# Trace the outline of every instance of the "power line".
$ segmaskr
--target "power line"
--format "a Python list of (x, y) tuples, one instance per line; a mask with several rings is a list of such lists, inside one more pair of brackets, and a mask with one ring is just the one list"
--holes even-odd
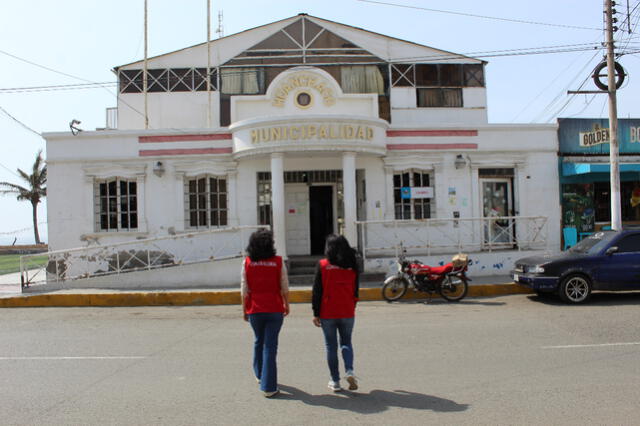
[(52, 72), (72, 78), (79, 80), (86, 81), (84, 82), (94, 83), (88, 80), (60, 71), (54, 69), (34, 62), (28, 60), (17, 56), (5, 51), (1, 50), (0, 49), (0, 53), (18, 60), (29, 64), (46, 70)]
[(7, 171), (17, 177), (22, 178), (18, 174), (14, 172), (4, 165), (5, 164), (0, 163), (0, 167), (4, 168)]
[(1, 111), (24, 128), (29, 131), (35, 134), (41, 138), (42, 138), (42, 135), (16, 118), (1, 106), (0, 107), (0, 111)]
[(363, 2), (398, 7), (448, 14), (478, 18), (525, 24), (538, 25), (585, 30), (593, 30), (602, 31), (598, 28), (577, 26), (562, 24), (557, 24), (523, 20), (497, 17), (467, 13), (420, 7), (416, 6), (404, 5), (379, 1), (369, 0), (357, 0)]
[(467, 56), (475, 59), (496, 57), (519, 56), (533, 55), (577, 52), (599, 50), (605, 49), (605, 47), (599, 44), (590, 45), (585, 44), (584, 47), (550, 49), (540, 48), (533, 48), (529, 50), (513, 51), (503, 51), (506, 53), (484, 54), (477, 54), (473, 53), (463, 54), (439, 55), (433, 55), (417, 57), (409, 57), (395, 58), (391, 59), (391, 62), (395, 61), (424, 60), (438, 59), (439, 60), (460, 59), (460, 56)]
[(117, 85), (117, 82), (104, 82), (100, 83), (90, 83), (76, 84), (60, 85), (38, 86), (21, 87), (9, 88), (0, 88), (0, 93), (11, 93), (34, 92), (57, 91), (70, 90), (91, 89)]
[[(89, 83), (96, 84), (98, 83), (79, 77), (60, 71), (54, 69), (28, 60), (12, 54), (2, 50), (0, 50), (0, 53), (4, 54), (15, 59), (29, 64), (49, 71), (82, 81)], [(121, 99), (119, 101), (126, 105), (134, 111), (143, 116), (145, 115), (134, 107), (125, 101)], [(118, 98), (117, 94), (111, 91), (107, 88), (103, 86), (97, 86), (102, 88), (112, 95)]]

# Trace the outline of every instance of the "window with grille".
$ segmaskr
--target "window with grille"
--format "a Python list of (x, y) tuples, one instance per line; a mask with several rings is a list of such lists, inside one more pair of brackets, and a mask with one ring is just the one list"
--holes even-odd
[[(207, 68), (172, 68), (170, 69), (151, 69), (147, 70), (147, 92), (174, 92), (207, 91)], [(121, 70), (119, 73), (119, 84), (121, 93), (143, 93), (143, 70), (137, 69), (133, 70)], [(210, 84), (210, 90), (214, 91), (217, 90), (217, 69), (209, 69)]]
[(227, 180), (223, 177), (206, 175), (185, 180), (186, 210), (186, 225), (190, 228), (205, 228), (227, 226), (228, 218), (228, 203)]
[[(337, 191), (337, 205), (338, 221), (344, 217), (342, 170), (311, 170), (309, 171), (285, 171), (283, 175), (285, 184), (296, 183), (316, 184), (329, 183), (334, 183)], [(257, 172), (258, 218), (259, 225), (272, 225), (272, 205), (271, 198), (272, 194), (271, 179), (271, 172)], [(360, 169), (356, 172), (364, 173)]]
[(463, 107), (462, 87), (485, 87), (483, 64), (391, 64), (391, 81), (393, 87), (416, 87), (417, 107)]
[(417, 170), (411, 170), (394, 174), (393, 180), (394, 202), (395, 218), (404, 220), (419, 219), (426, 219), (431, 218), (432, 202), (431, 198), (412, 199), (410, 198), (402, 198), (402, 188), (421, 187), (428, 187), (432, 186), (432, 179), (429, 172)]
[(137, 184), (135, 180), (129, 180), (118, 178), (98, 180), (94, 183), (95, 200), (95, 211), (96, 221), (95, 225), (96, 231), (128, 231), (137, 230), (138, 226), (137, 193)]

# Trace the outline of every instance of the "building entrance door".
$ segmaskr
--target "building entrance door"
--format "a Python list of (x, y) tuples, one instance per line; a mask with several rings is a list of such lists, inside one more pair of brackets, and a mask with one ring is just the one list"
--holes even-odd
[(308, 207), (309, 203), (309, 194), (308, 185), (303, 183), (285, 184), (285, 210), (286, 242), (288, 255), (308, 255), (310, 246), (309, 233)]
[(515, 232), (513, 219), (505, 219), (506, 216), (512, 216), (512, 197), (511, 180), (508, 178), (496, 178), (492, 179), (480, 179), (481, 186), (483, 218), (496, 218), (484, 221), (484, 239), (483, 244), (486, 246), (499, 246), (508, 247), (513, 244)]
[(311, 254), (315, 255), (324, 253), (324, 249), (326, 236), (334, 232), (333, 207), (333, 186), (309, 186), (309, 217), (311, 244)]

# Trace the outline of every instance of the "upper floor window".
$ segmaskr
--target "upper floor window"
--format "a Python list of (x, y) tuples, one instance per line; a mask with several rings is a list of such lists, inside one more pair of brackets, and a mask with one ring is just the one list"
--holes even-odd
[(412, 170), (393, 174), (393, 181), (394, 203), (395, 218), (403, 220), (420, 219), (426, 219), (431, 218), (432, 202), (432, 198), (421, 198), (426, 196), (425, 192), (432, 192), (432, 189), (424, 191), (422, 194), (412, 194), (417, 197), (413, 197), (410, 190), (412, 188), (433, 188), (432, 179), (429, 172), (418, 170)]
[(391, 64), (391, 81), (392, 87), (484, 87), (484, 79), (483, 64)]
[(226, 95), (248, 95), (261, 94), (265, 92), (265, 72), (264, 68), (246, 67), (239, 67), (235, 68), (221, 68), (221, 92)]
[(126, 231), (137, 230), (138, 226), (137, 191), (137, 184), (135, 180), (129, 180), (118, 178), (96, 180), (95, 185), (95, 201), (96, 231)]
[(207, 228), (212, 227), (227, 226), (228, 208), (227, 178), (222, 177), (206, 175), (185, 180), (186, 210), (186, 226), (192, 228)]
[(462, 87), (484, 87), (483, 64), (391, 64), (391, 82), (393, 87), (416, 87), (417, 107), (463, 107)]
[(417, 88), (417, 107), (463, 107), (462, 89), (450, 88)]
[[(147, 69), (147, 92), (174, 92), (207, 91), (207, 68), (172, 68), (170, 69)], [(119, 85), (121, 93), (139, 93), (143, 92), (143, 70), (139, 69), (119, 71)], [(217, 70), (212, 68), (209, 70), (210, 82), (210, 90), (217, 90)]]

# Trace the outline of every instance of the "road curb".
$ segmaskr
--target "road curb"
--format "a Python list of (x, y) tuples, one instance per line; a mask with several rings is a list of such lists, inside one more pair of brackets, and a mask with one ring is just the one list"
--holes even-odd
[[(180, 291), (101, 293), (63, 293), (31, 294), (12, 297), (0, 298), (0, 308), (39, 307), (121, 307), (144, 306), (193, 306), (216, 305), (231, 305), (240, 303), (240, 296), (239, 291), (233, 290), (209, 291), (201, 290), (199, 291)], [(467, 297), (486, 297), (516, 294), (526, 294), (532, 292), (528, 289), (516, 284), (496, 284), (492, 285), (478, 285), (470, 286)], [(290, 303), (309, 303), (311, 299), (311, 289), (290, 290)], [(383, 301), (380, 288), (361, 288), (360, 293), (360, 301)], [(421, 299), (427, 297), (425, 293), (409, 291), (403, 299)]]

